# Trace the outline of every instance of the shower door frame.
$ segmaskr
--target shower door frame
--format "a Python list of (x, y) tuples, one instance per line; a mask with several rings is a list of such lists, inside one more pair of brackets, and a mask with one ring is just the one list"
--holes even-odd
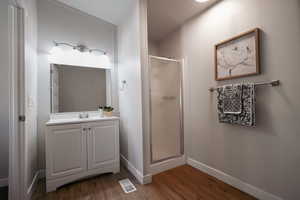
[[(183, 73), (184, 61), (183, 59), (179, 60), (172, 59), (168, 58), (150, 55), (149, 56), (149, 95), (149, 112), (150, 116), (149, 120), (150, 128), (149, 126), (150, 136), (150, 165), (155, 164), (166, 161), (168, 160), (182, 157), (184, 154), (184, 124), (183, 120), (184, 112), (183, 107), (184, 109), (183, 98)], [(179, 92), (180, 100), (180, 106), (179, 110), (180, 116), (180, 155), (172, 156), (158, 160), (153, 160), (152, 135), (152, 97), (151, 93), (152, 87), (151, 89), (151, 84), (152, 78), (151, 80), (152, 70), (151, 59), (155, 59), (165, 61), (180, 63), (180, 88)]]

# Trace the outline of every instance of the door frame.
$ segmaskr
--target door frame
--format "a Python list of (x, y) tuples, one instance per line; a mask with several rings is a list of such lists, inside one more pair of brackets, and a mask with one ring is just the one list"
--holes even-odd
[[(157, 164), (173, 159), (179, 159), (185, 156), (184, 147), (184, 101), (183, 103), (184, 95), (184, 63), (185, 65), (184, 59), (179, 59), (177, 60), (164, 57), (149, 55), (148, 58), (148, 68), (149, 66), (148, 76), (149, 86), (148, 90), (149, 94), (149, 134), (150, 162), (150, 166), (153, 165)], [(151, 83), (152, 81), (150, 77), (151, 75), (152, 67), (150, 63), (152, 58), (153, 59), (164, 61), (179, 63), (180, 65), (180, 89), (179, 87), (180, 105), (179, 109), (180, 117), (180, 155), (176, 155), (157, 160), (153, 160), (152, 133), (152, 109), (151, 90), (152, 92)]]
[(24, 10), (17, 2), (12, 0), (9, 5), (9, 54), (9, 93), (10, 93), (9, 97), (10, 101), (9, 106), (9, 182), (9, 200), (13, 200), (26, 199), (25, 168), (25, 134), (25, 113), (25, 61), (24, 50), (25, 46), (24, 33)]

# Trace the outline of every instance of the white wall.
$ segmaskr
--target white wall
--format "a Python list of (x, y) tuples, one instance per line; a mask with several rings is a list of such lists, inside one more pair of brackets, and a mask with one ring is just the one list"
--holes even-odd
[(181, 28), (179, 28), (174, 31), (168, 34), (160, 40), (158, 41), (153, 41), (149, 39), (148, 42), (148, 47), (149, 55), (163, 57), (175, 59), (182, 59), (182, 50), (181, 32)]
[(142, 114), (142, 79), (141, 81), (142, 72), (140, 38), (140, 4), (139, 0), (137, 0), (128, 14), (128, 18), (124, 19), (123, 23), (118, 28), (118, 51), (119, 58), (118, 62), (119, 72), (119, 82), (126, 80), (127, 83), (123, 90), (119, 92), (120, 114), (121, 118), (120, 125), (120, 132), (121, 154), (140, 173), (143, 174), (143, 137)]
[[(66, 42), (74, 44), (80, 43), (86, 45), (91, 48), (96, 48), (105, 50), (113, 63), (116, 62), (117, 52), (116, 36), (117, 32), (116, 26), (95, 17), (83, 13), (79, 11), (54, 1), (46, 0), (39, 0), (38, 3), (38, 69), (38, 122), (39, 146), (39, 150), (40, 168), (45, 168), (44, 136), (45, 130), (45, 124), (49, 118), (50, 110), (50, 64), (47, 59), (49, 52), (53, 46), (53, 41), (62, 42)], [(113, 90), (112, 103), (118, 113), (118, 105), (117, 84), (117, 68), (114, 67), (112, 85)]]
[(0, 166), (0, 179), (7, 178), (8, 174), (9, 142), (9, 85), (9, 53), (8, 49), (9, 45), (8, 41), (8, 12), (9, 0), (1, 0), (0, 3), (0, 61), (1, 59), (0, 66), (0, 92), (1, 96), (0, 105), (0, 161), (1, 159)]
[(181, 29), (179, 29), (172, 32), (170, 33), (165, 37), (158, 43), (158, 51), (160, 56), (175, 59), (183, 59), (182, 50), (183, 52), (182, 45), (182, 36)]
[[(300, 134), (300, 95), (299, 91), (300, 83), (299, 77), (300, 71), (300, 0), (294, 0), (284, 1), (280, 0), (225, 0), (217, 4), (202, 14), (188, 21), (183, 27), (183, 52), (187, 62), (188, 71), (187, 79), (190, 84), (190, 96), (185, 96), (185, 100), (189, 105), (190, 109), (184, 112), (189, 115), (185, 118), (189, 125), (186, 131), (186, 153), (191, 158), (228, 174), (256, 187), (285, 199), (294, 200), (300, 198), (299, 182), (300, 178)], [(248, 78), (217, 82), (214, 79), (214, 45), (226, 39), (256, 27), (262, 28), (262, 50), (261, 54), (262, 62), (262, 74)], [(222, 85), (228, 83), (239, 82), (243, 80), (256, 81), (264, 81), (274, 79), (279, 79), (283, 85), (274, 88), (266, 87), (257, 89), (257, 128), (250, 128), (218, 123), (216, 107), (216, 94), (208, 92), (208, 88), (215, 85)]]
[(148, 47), (149, 55), (155, 56), (159, 56), (159, 51), (157, 42), (149, 40), (148, 43)]

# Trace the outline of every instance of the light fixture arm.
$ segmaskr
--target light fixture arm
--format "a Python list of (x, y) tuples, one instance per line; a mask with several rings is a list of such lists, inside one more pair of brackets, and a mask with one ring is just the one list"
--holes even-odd
[(67, 46), (71, 47), (75, 50), (77, 50), (81, 52), (85, 52), (87, 51), (91, 53), (96, 51), (99, 52), (103, 53), (105, 55), (107, 54), (106, 51), (99, 49), (91, 49), (86, 46), (81, 44), (77, 45), (73, 45), (68, 43), (62, 42), (55, 42), (54, 40), (54, 45), (58, 47), (59, 46)]
[(106, 52), (100, 49), (89, 49), (89, 52), (95, 52), (95, 51), (103, 53), (105, 56), (106, 54)]
[(77, 47), (70, 44), (61, 42), (62, 43), (56, 42), (54, 41), (55, 46), (58, 46), (56, 47), (63, 45), (68, 46), (73, 48)]

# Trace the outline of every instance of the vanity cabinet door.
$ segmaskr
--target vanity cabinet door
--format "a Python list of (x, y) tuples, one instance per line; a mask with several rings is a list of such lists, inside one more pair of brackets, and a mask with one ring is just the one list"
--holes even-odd
[(103, 121), (105, 122), (93, 123), (89, 123), (88, 144), (88, 169), (94, 169), (103, 167), (107, 164), (108, 165), (115, 162), (119, 162), (119, 143), (118, 126), (118, 122), (110, 121)]
[(54, 178), (59, 177), (76, 174), (86, 171), (87, 167), (87, 154), (86, 137), (87, 131), (84, 130), (80, 124), (73, 124), (75, 125), (70, 125), (54, 126), (50, 128), (47, 134), (46, 143), (47, 147), (47, 178)]

